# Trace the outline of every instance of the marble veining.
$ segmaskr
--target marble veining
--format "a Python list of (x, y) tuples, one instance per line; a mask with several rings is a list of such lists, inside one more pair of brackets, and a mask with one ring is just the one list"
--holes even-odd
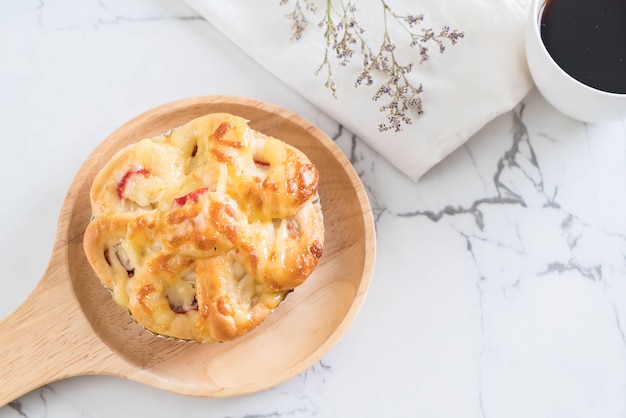
[(125, 2), (101, 0), (92, 0), (85, 2), (76, 2), (72, 3), (55, 0), (38, 0), (32, 4), (32, 10), (36, 12), (37, 23), (43, 28), (61, 31), (74, 30), (87, 27), (97, 30), (103, 25), (126, 23), (177, 20), (183, 21), (190, 20), (203, 20), (198, 14), (186, 7), (181, 7), (174, 2), (168, 5), (172, 8), (164, 13), (159, 13), (157, 8), (150, 8), (145, 4), (138, 3), (132, 4), (123, 4)]
[[(502, 119), (510, 122), (508, 146), (501, 149), (500, 155), (491, 161), (492, 176), (476, 176), (476, 189), (481, 191), (463, 203), (450, 203), (429, 209), (419, 204), (412, 207), (403, 206), (399, 209), (387, 206), (366, 173), (377, 174), (370, 161), (357, 151), (358, 143), (353, 137), (350, 141), (349, 155), (366, 183), (377, 221), (378, 232), (385, 228), (384, 223), (404, 220), (425, 221), (440, 228), (451, 229), (465, 254), (457, 252), (455, 256), (468, 259), (466, 275), (472, 275), (476, 294), (478, 333), (481, 344), (478, 356), (479, 371), (477, 378), (479, 416), (490, 416), (490, 402), (485, 392), (485, 385), (489, 385), (489, 365), (502, 342), (498, 317), (504, 302), (512, 304), (530, 289), (547, 285), (538, 281), (563, 282), (566, 287), (583, 288), (599, 294), (604, 306), (593, 315), (601, 314), (606, 334), (595, 336), (618, 344), (614, 348), (618, 369), (624, 371), (624, 336), (620, 321), (624, 314), (624, 304), (621, 299), (625, 269), (626, 240), (622, 228), (608, 229), (583, 216), (560, 199), (560, 186), (544, 173), (540, 154), (545, 146), (555, 144), (554, 134), (540, 132), (531, 136), (525, 117), (526, 104), (522, 104)], [(586, 294), (579, 290), (565, 308), (570, 311), (572, 324), (579, 320), (576, 302)], [(466, 150), (471, 162), (466, 168), (475, 168), (478, 164), (472, 157), (474, 147), (471, 140)], [(584, 147), (601, 138), (589, 138), (589, 127), (578, 124), (586, 137)], [(622, 158), (618, 167), (604, 167), (609, 171), (617, 169), (623, 174), (624, 154), (623, 144), (618, 145)], [(428, 193), (419, 184), (411, 187), (416, 193)], [(536, 95), (529, 98), (530, 106), (535, 106), (540, 98)], [(464, 178), (456, 177), (449, 179), (463, 185), (466, 175), (461, 174)], [(559, 310), (560, 294), (550, 309)], [(615, 403), (623, 413), (621, 399)], [(622, 197), (618, 207), (625, 207)], [(623, 133), (623, 122), (617, 129)], [(460, 149), (452, 159), (465, 151)], [(486, 179), (492, 183), (484, 188)], [(624, 177), (617, 180), (623, 186)], [(624, 382), (621, 374), (617, 381)], [(404, 197), (409, 192), (402, 189)]]

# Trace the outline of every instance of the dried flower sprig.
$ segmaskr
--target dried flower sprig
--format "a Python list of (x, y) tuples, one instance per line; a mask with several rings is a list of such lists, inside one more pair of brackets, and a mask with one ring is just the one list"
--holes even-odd
[[(317, 5), (310, 0), (303, 0), (304, 6), (304, 10), (300, 4), (300, 0), (296, 0), (295, 6), (292, 12), (286, 15), (286, 18), (292, 21), (292, 40), (299, 40), (303, 32), (308, 28), (309, 24), (304, 12), (306, 10), (312, 13), (317, 13)], [(280, 0), (280, 6), (287, 4), (290, 0)]]
[[(326, 75), (325, 87), (329, 89), (334, 97), (337, 97), (337, 88), (333, 76), (331, 55), (338, 61), (340, 66), (347, 66), (357, 51), (357, 46), (363, 60), (363, 70), (355, 81), (355, 87), (373, 85), (375, 78), (379, 75), (385, 79), (371, 99), (377, 102), (387, 100), (378, 109), (386, 114), (386, 122), (377, 124), (379, 131), (401, 131), (404, 126), (412, 123), (411, 112), (421, 116), (424, 112), (422, 97), (423, 88), (422, 84), (413, 84), (406, 75), (414, 70), (413, 62), (402, 64), (396, 51), (396, 45), (391, 36), (388, 25), (393, 21), (405, 31), (410, 39), (409, 46), (418, 49), (419, 64), (431, 59), (428, 46), (432, 44), (436, 45), (441, 54), (445, 51), (447, 42), (454, 46), (465, 36), (462, 31), (444, 25), (438, 33), (431, 28), (415, 30), (424, 20), (424, 14), (397, 14), (385, 0), (380, 0), (383, 11), (384, 34), (379, 48), (374, 52), (363, 37), (365, 30), (358, 21), (356, 4), (350, 0), (346, 5), (340, 0), (340, 8), (336, 9), (333, 4), (333, 0), (326, 0), (325, 13), (319, 25), (323, 30), (325, 41), (324, 59), (314, 75), (325, 71)], [(309, 25), (303, 10), (314, 14), (316, 9), (311, 0), (296, 0), (294, 11), (286, 17), (292, 21), (292, 39), (298, 39)], [(281, 0), (280, 5), (286, 4), (290, 0)], [(305, 8), (300, 5), (300, 1), (304, 2)]]
[(324, 37), (326, 42), (323, 61), (315, 72), (316, 77), (326, 68), (327, 77), (325, 85), (331, 92), (334, 97), (337, 98), (336, 85), (333, 77), (331, 60), (329, 58), (329, 53), (332, 49), (336, 58), (341, 66), (347, 66), (355, 52), (353, 48), (360, 36), (364, 31), (358, 23), (355, 16), (356, 8), (351, 2), (342, 7), (342, 13), (337, 15), (339, 19), (336, 24), (333, 17), (337, 17), (332, 7), (332, 0), (327, 0), (324, 17), (318, 25), (324, 28)]

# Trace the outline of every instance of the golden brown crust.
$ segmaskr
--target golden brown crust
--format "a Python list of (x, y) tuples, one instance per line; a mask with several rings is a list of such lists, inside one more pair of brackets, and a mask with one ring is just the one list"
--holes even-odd
[(303, 153), (288, 144), (250, 129), (244, 119), (228, 114), (211, 114), (192, 121), (170, 133), (150, 139), (144, 139), (119, 151), (96, 176), (90, 193), (94, 218), (85, 231), (84, 246), (88, 261), (104, 285), (111, 289), (116, 302), (129, 310), (137, 321), (155, 333), (181, 339), (205, 342), (230, 340), (245, 334), (260, 324), (280, 303), (288, 292), (303, 282), (312, 272), (322, 254), (324, 237), (321, 210), (317, 196), (318, 172)]

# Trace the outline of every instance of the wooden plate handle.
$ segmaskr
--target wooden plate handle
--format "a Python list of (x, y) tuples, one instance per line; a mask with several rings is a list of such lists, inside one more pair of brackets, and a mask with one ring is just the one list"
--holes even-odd
[(0, 407), (26, 393), (48, 383), (67, 377), (95, 372), (96, 367), (110, 354), (106, 348), (91, 329), (77, 302), (67, 276), (67, 262), (63, 259), (64, 247), (57, 244), (43, 277), (28, 298), (11, 314), (0, 322), (0, 358), (2, 362), (0, 369)]

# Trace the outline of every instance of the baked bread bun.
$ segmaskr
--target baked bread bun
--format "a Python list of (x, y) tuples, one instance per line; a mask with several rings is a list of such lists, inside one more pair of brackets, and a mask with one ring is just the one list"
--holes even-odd
[(129, 311), (136, 321), (155, 334), (185, 340), (208, 342), (232, 340), (249, 332), (266, 319), (291, 290), (305, 281), (316, 266), (322, 254), (324, 237), (322, 213), (318, 196), (318, 171), (302, 152), (280, 140), (260, 133), (250, 128), (245, 119), (230, 114), (220, 113), (203, 116), (160, 136), (142, 140), (119, 151), (100, 171), (94, 179), (90, 194), (93, 217), (86, 230), (83, 244), (88, 261), (103, 284), (112, 291), (114, 300)]

